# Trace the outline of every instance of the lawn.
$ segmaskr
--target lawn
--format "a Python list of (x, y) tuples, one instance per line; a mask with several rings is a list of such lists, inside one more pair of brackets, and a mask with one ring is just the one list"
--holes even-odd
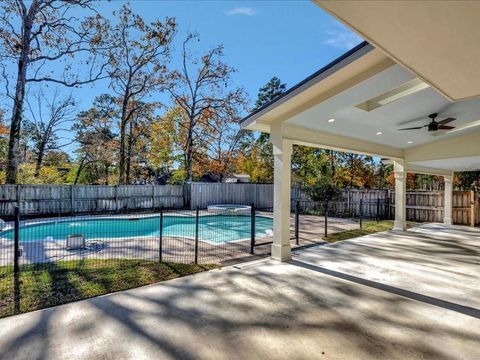
[[(213, 264), (202, 265), (171, 263), (162, 263), (151, 261), (129, 260), (83, 260), (81, 261), (61, 261), (54, 263), (28, 265), (22, 266), (20, 276), (20, 297), (18, 313), (22, 313), (101, 295), (167, 280), (208, 270), (219, 267)], [(0, 268), (0, 318), (15, 314), (14, 287), (14, 279), (11, 269)]]
[(366, 221), (363, 221), (362, 229), (358, 228), (359, 229), (349, 230), (329, 235), (323, 238), (325, 240), (332, 243), (335, 242), (363, 236), (392, 229), (394, 224), (393, 220), (385, 220), (377, 221), (370, 220)]

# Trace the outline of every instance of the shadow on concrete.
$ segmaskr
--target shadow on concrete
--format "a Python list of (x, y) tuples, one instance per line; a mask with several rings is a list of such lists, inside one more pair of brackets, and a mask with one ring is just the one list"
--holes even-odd
[(475, 308), (454, 303), (436, 298), (393, 286), (388, 285), (340, 272), (324, 268), (304, 262), (296, 260), (292, 260), (288, 263), (292, 265), (297, 266), (331, 276), (333, 276), (345, 280), (384, 291), (407, 298), (450, 310), (469, 316), (480, 319), (480, 310)]

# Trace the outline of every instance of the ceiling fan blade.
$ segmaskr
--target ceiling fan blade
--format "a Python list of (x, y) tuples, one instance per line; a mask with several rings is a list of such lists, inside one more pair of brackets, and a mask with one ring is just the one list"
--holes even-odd
[(406, 128), (398, 129), (399, 131), (406, 130), (416, 130), (421, 129), (427, 126), (417, 126), (419, 127), (414, 127)]
[(456, 128), (453, 126), (439, 125), (438, 128), (440, 130), (450, 130)]
[(453, 121), (457, 119), (455, 118), (449, 118), (436, 122), (440, 125), (444, 125)]

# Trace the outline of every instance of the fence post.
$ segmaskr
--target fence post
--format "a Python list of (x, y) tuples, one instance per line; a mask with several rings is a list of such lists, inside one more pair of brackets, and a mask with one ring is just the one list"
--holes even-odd
[(197, 264), (198, 264), (198, 254), (199, 228), (199, 208), (197, 205), (196, 209), (196, 213), (195, 230), (195, 248), (194, 263)]
[(328, 235), (328, 208), (329, 204), (327, 200), (325, 203), (324, 224), (324, 236), (327, 237)]
[(20, 219), (20, 215), (19, 206), (17, 205), (14, 209), (14, 313), (19, 315), (20, 311), (20, 283), (19, 252), (20, 251), (19, 246), (19, 239)]
[(118, 200), (118, 185), (115, 185), (114, 189), (115, 193), (115, 212), (118, 212), (119, 211)]
[(255, 239), (256, 217), (255, 210), (255, 206), (252, 202), (251, 207), (251, 229), (250, 254), (254, 254)]
[(294, 227), (295, 243), (297, 245), (299, 245), (299, 219), (300, 205), (300, 201), (297, 200), (296, 202), (295, 209), (295, 229)]
[(347, 192), (347, 213), (351, 214), (349, 215), (352, 216), (353, 216), (353, 212), (351, 206), (351, 198), (350, 189), (348, 189)]
[(160, 225), (159, 232), (160, 230), (159, 237), (159, 262), (162, 262), (163, 260), (163, 256), (162, 258), (163, 252), (163, 206), (161, 206), (160, 211)]
[(70, 185), (70, 203), (71, 213), (73, 216), (74, 212), (74, 185)]
[(359, 204), (359, 219), (360, 229), (362, 229), (363, 225), (363, 200), (361, 197)]
[(157, 208), (155, 206), (155, 187), (152, 183), (152, 209), (153, 209)]
[(376, 214), (377, 222), (381, 221), (380, 220), (380, 198), (377, 198), (377, 205)]
[(391, 220), (391, 211), (390, 196), (390, 192), (391, 191), (387, 190), (386, 207), (386, 215), (388, 220)]
[(471, 190), (470, 193), (470, 226), (475, 227), (476, 213), (476, 206), (475, 208), (476, 202), (476, 196), (475, 192)]
[(19, 270), (19, 237), (20, 219), (19, 208), (17, 205), (14, 209), (14, 274), (18, 274)]

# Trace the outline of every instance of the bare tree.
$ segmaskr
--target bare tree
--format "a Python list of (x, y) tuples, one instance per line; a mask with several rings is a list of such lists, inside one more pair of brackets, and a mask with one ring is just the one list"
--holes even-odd
[(59, 132), (69, 130), (63, 127), (75, 119), (75, 103), (71, 94), (67, 96), (62, 97), (56, 88), (51, 99), (47, 99), (42, 91), (38, 91), (31, 99), (26, 99), (27, 104), (29, 111), (29, 119), (26, 123), (25, 129), (32, 143), (32, 149), (35, 156), (35, 177), (39, 176), (45, 155), (49, 152), (54, 150), (58, 150), (72, 143), (71, 141), (60, 143)]
[(166, 63), (170, 50), (170, 45), (174, 35), (176, 26), (174, 19), (166, 18), (164, 22), (156, 21), (148, 25), (139, 15), (133, 14), (129, 6), (123, 6), (118, 13), (119, 22), (112, 31), (111, 35), (115, 46), (110, 49), (110, 63), (112, 67), (111, 78), (111, 87), (118, 96), (121, 109), (120, 123), (119, 184), (126, 183), (127, 133), (128, 124), (135, 112), (140, 109), (134, 104), (141, 104), (141, 100), (153, 91), (158, 90), (166, 83), (167, 72)]
[(195, 139), (201, 139), (201, 125), (208, 128), (211, 117), (224, 120), (234, 113), (237, 106), (244, 103), (244, 93), (242, 89), (238, 88), (231, 91), (227, 91), (231, 81), (231, 75), (236, 70), (222, 62), (223, 52), (223, 46), (217, 46), (200, 57), (196, 58), (191, 55), (187, 48), (190, 42), (198, 39), (198, 35), (190, 34), (183, 43), (182, 52), (182, 68), (174, 73), (173, 85), (168, 90), (176, 104), (184, 112), (180, 118), (187, 121), (182, 121), (182, 125), (185, 129), (184, 160), (187, 181), (192, 181), (193, 175), (192, 169), (193, 157), (195, 150)]
[[(92, 7), (94, 0), (4, 0), (0, 6), (0, 58), (2, 66), (2, 72), (7, 88), (7, 94), (13, 100), (13, 105), (7, 164), (6, 183), (15, 183), (18, 169), (19, 141), (23, 115), (26, 84), (46, 82), (59, 84), (69, 87), (74, 87), (89, 83), (104, 77), (107, 64), (99, 53), (105, 49), (104, 34), (109, 25)], [(16, 66), (16, 74), (10, 77), (8, 67)], [(73, 70), (69, 62), (75, 57), (76, 68)], [(13, 94), (10, 89), (10, 82), (14, 88)]]

